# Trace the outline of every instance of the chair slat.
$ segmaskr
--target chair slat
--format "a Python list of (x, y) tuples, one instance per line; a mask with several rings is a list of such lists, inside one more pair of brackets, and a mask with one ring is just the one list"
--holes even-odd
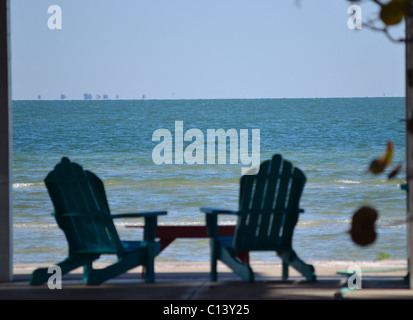
[(246, 232), (245, 239), (248, 241), (252, 241), (256, 242), (257, 238), (256, 237), (257, 233), (259, 230), (261, 218), (263, 201), (263, 192), (266, 185), (267, 179), (266, 174), (257, 175), (255, 176), (249, 176), (253, 179), (254, 177), (254, 193), (252, 196), (252, 204), (251, 208), (249, 212), (249, 221)]
[(292, 243), (293, 231), (297, 223), (299, 215), (299, 200), (302, 194), (306, 180), (306, 178), (303, 172), (297, 168), (295, 168), (292, 177), (292, 183), (289, 194), (288, 204), (286, 210), (286, 217), (284, 223), (283, 231), (281, 237), (280, 247), (291, 247)]
[(281, 162), (281, 157), (277, 156), (272, 159), (270, 168), (267, 174), (267, 182), (264, 197), (264, 204), (262, 209), (262, 213), (261, 222), (262, 226), (259, 231), (258, 236), (258, 240), (257, 242), (263, 246), (271, 241), (270, 234), (271, 226), (274, 219), (274, 212), (273, 208), (275, 200), (275, 196), (279, 179), (279, 173)]
[(269, 236), (273, 243), (273, 245), (278, 245), (280, 241), (279, 237), (285, 217), (286, 201), (288, 194), (288, 189), (290, 184), (291, 178), (292, 165), (290, 162), (284, 161), (282, 166), (279, 185), (278, 191), (276, 197), (275, 205), (274, 210), (274, 216), (272, 226), (270, 226), (270, 234)]

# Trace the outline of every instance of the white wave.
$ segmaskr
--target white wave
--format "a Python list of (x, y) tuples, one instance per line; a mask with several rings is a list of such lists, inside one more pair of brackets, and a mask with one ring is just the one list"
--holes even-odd
[(14, 188), (12, 189), (27, 189), (35, 187), (43, 186), (43, 184), (41, 183), (13, 183), (12, 187)]
[(58, 228), (57, 224), (52, 224), (34, 223), (14, 223), (13, 226), (16, 229), (56, 229)]
[(337, 183), (350, 184), (359, 184), (362, 182), (354, 180), (350, 180), (340, 179), (342, 180), (338, 180), (334, 181)]

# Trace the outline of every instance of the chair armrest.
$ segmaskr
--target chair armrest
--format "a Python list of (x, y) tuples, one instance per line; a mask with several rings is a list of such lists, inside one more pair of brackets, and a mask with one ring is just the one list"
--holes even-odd
[(239, 215), (239, 211), (237, 211), (225, 209), (213, 207), (202, 207), (201, 206), (200, 211), (203, 212), (207, 214), (215, 214), (213, 215), (220, 214), (232, 214)]
[(149, 211), (151, 212), (147, 212), (129, 213), (117, 214), (113, 214), (110, 216), (114, 219), (119, 218), (131, 218), (150, 217), (162, 215), (166, 215), (167, 213), (167, 211)]
[(155, 241), (157, 225), (157, 219), (159, 215), (166, 215), (168, 211), (153, 211), (149, 212), (129, 213), (111, 215), (113, 216), (111, 217), (113, 218), (138, 218), (142, 217), (145, 219), (144, 226), (144, 241), (151, 242)]
[(218, 215), (221, 214), (230, 214), (239, 216), (240, 212), (231, 210), (212, 207), (202, 207), (201, 206), (200, 211), (205, 213), (206, 215), (206, 223), (208, 235), (210, 238), (217, 239), (219, 235), (218, 230)]

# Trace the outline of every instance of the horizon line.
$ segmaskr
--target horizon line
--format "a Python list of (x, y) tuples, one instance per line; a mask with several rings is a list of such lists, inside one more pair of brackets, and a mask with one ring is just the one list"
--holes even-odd
[(292, 97), (254, 98), (143, 98), (121, 98), (109, 99), (111, 98), (103, 99), (11, 99), (11, 101), (158, 101), (156, 100), (165, 101), (193, 100), (271, 100), (294, 99), (355, 99), (378, 98), (407, 98), (404, 96), (398, 96), (364, 96), (344, 97), (346, 96), (338, 97)]

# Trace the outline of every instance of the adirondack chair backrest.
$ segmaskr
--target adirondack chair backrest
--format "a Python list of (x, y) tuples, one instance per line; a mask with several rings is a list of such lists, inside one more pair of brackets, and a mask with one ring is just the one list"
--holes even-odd
[(274, 250), (292, 247), (292, 238), (294, 228), (298, 220), (299, 210), (299, 202), (306, 180), (304, 173), (299, 168), (293, 168), (291, 163), (285, 160), (279, 155), (274, 155), (272, 159), (262, 163), (258, 174), (254, 175), (246, 175), (242, 176), (241, 180), (239, 204), (240, 215), (234, 237), (233, 244), (235, 251)]
[(105, 192), (103, 183), (96, 175), (89, 171), (85, 170), (79, 165), (64, 157), (58, 165), (49, 173), (45, 179), (46, 186), (55, 210), (54, 214), (59, 227), (63, 230), (69, 245), (69, 254), (94, 253), (98, 254), (105, 253), (112, 253), (123, 254), (123, 248), (119, 236), (110, 216), (110, 211)]

